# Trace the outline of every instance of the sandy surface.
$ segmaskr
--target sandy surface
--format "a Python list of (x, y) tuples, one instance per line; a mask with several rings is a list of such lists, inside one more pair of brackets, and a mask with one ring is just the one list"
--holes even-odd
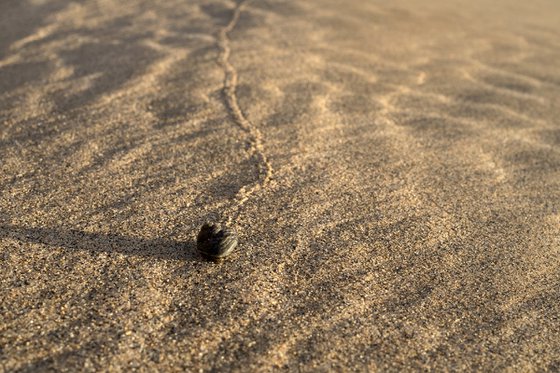
[[(0, 12), (0, 371), (188, 370), (267, 371), (276, 369), (309, 371), (360, 370), (559, 371), (560, 365), (560, 5), (559, 1), (422, 1), (256, 0), (240, 6), (230, 1), (2, 0)], [(195, 252), (193, 239), (204, 220), (230, 217), (240, 233), (240, 248), (222, 264), (207, 263)]]

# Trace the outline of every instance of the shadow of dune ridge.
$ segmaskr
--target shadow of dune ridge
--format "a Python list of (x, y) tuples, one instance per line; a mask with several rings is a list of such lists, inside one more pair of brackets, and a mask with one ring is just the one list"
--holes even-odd
[(33, 243), (73, 250), (80, 250), (94, 252), (116, 253), (135, 256), (163, 259), (169, 260), (176, 259), (195, 261), (199, 259), (196, 253), (194, 240), (180, 241), (160, 238), (150, 239), (113, 234), (87, 232), (80, 230), (72, 229), (35, 227), (30, 228), (8, 225), (0, 225), (0, 239), (10, 238), (25, 243)]
[(31, 35), (44, 25), (48, 16), (54, 14), (62, 9), (67, 5), (65, 1), (57, 0), (46, 2), (36, 3), (30, 6), (29, 2), (16, 0), (4, 0), (0, 2), (0, 36), (0, 59), (8, 55), (10, 47), (16, 41), (21, 40)]

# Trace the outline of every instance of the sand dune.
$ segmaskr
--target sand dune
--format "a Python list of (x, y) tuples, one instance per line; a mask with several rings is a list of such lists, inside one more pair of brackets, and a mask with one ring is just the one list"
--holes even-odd
[[(0, 371), (196, 371), (201, 370), (234, 371), (413, 371), (422, 370), (501, 371), (557, 371), (560, 367), (560, 76), (560, 5), (555, 1), (382, 1), (286, 0), (220, 1), (6, 0), (0, 8)], [(195, 252), (194, 239), (201, 224), (210, 219), (232, 220), (240, 234), (239, 250), (221, 264), (208, 263)]]

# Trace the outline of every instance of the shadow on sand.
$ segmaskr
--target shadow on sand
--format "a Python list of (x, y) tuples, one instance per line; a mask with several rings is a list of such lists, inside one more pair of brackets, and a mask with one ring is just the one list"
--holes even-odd
[(167, 239), (146, 239), (115, 234), (93, 233), (71, 229), (43, 228), (28, 228), (9, 225), (0, 225), (0, 239), (10, 238), (26, 243), (36, 243), (48, 246), (61, 247), (70, 250), (81, 250), (93, 252), (119, 253), (129, 255), (162, 259), (171, 259), (195, 261), (204, 261), (196, 252), (194, 240), (184, 241), (178, 241)]

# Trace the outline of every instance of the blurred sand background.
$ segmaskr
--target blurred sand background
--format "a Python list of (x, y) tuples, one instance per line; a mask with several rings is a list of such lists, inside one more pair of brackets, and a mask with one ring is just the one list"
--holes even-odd
[[(65, 371), (331, 370), (412, 371), (426, 369), (472, 371), (560, 371), (560, 4), (557, 0), (515, 1), (256, 0), (241, 5), (231, 1), (1, 0), (0, 15), (0, 370), (8, 372)], [(233, 211), (240, 236), (239, 249), (222, 264), (207, 263), (196, 254), (193, 239), (204, 220)], [(226, 46), (237, 82), (232, 92), (248, 128), (235, 116), (223, 90), (228, 68), (221, 60)], [(271, 165), (272, 179), (265, 180), (263, 159)], [(255, 190), (239, 208), (243, 188)]]

